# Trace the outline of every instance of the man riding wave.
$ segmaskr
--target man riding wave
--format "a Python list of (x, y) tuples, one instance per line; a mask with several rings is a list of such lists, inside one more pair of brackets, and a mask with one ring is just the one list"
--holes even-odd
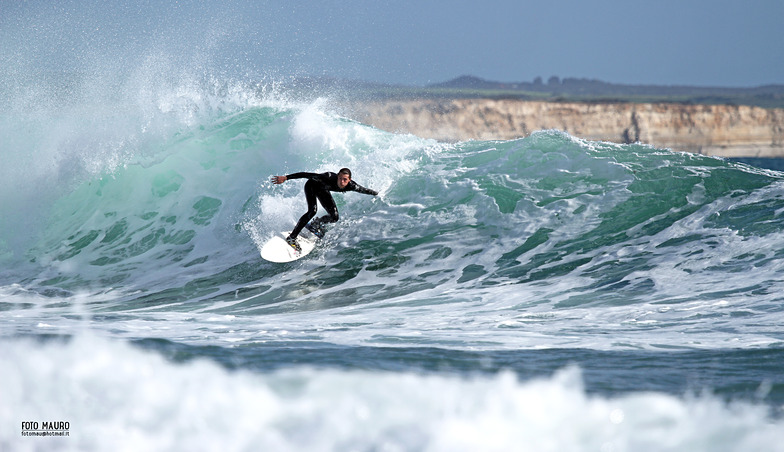
[[(321, 173), (300, 172), (282, 176), (273, 176), (270, 181), (274, 184), (281, 184), (290, 179), (308, 179), (304, 186), (304, 190), (308, 209), (306, 213), (302, 215), (295, 227), (286, 239), (288, 244), (299, 251), (299, 246), (295, 240), (305, 226), (318, 237), (324, 237), (323, 224), (337, 222), (339, 218), (337, 207), (330, 192), (342, 192), (355, 191), (359, 193), (377, 196), (378, 192), (361, 186), (352, 180), (351, 171), (347, 168), (341, 168), (338, 173), (329, 172)], [(308, 223), (317, 213), (317, 200), (328, 213), (309, 224)]]

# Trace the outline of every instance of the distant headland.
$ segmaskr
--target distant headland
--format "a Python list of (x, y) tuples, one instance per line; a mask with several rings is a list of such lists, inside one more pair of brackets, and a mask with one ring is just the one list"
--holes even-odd
[(447, 82), (421, 87), (397, 86), (330, 80), (303, 85), (323, 94), (324, 82), (331, 87), (345, 116), (384, 130), (446, 141), (509, 139), (524, 137), (537, 130), (559, 129), (581, 138), (622, 143), (640, 142), (662, 148), (728, 157), (784, 157), (784, 85), (772, 85), (750, 88), (620, 85), (591, 80), (552, 77), (546, 82), (538, 78), (532, 82), (509, 83), (493, 82), (470, 76), (463, 76)]

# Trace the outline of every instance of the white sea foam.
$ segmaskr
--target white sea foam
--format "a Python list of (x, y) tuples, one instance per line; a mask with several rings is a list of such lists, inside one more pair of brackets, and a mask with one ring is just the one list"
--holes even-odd
[[(735, 402), (727, 404), (710, 395), (676, 397), (659, 393), (639, 393), (609, 397), (585, 393), (578, 368), (567, 368), (548, 378), (520, 382), (512, 373), (470, 377), (387, 372), (349, 371), (301, 367), (265, 373), (227, 370), (205, 359), (177, 365), (151, 352), (113, 341), (82, 335), (66, 343), (17, 340), (5, 342), (0, 352), (2, 399), (0, 406), (0, 446), (5, 450), (219, 450), (230, 451), (241, 450), (421, 450), (442, 451), (505, 450), (560, 451), (566, 450), (641, 451), (684, 450), (695, 451), (781, 451), (784, 443), (784, 421), (770, 416), (764, 406)], [(68, 421), (68, 437), (23, 437), (21, 424), (30, 421)]]

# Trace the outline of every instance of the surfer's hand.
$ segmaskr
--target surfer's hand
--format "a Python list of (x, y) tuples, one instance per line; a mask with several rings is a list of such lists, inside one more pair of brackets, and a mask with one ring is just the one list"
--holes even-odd
[(287, 180), (286, 176), (272, 176), (271, 178), (271, 182), (274, 184), (281, 184), (283, 183)]

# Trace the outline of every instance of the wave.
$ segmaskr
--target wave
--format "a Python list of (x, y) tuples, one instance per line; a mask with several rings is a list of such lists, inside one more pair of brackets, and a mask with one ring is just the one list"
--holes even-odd
[[(381, 131), (338, 115), (327, 100), (298, 104), (259, 87), (184, 91), (190, 101), (162, 102), (170, 97), (158, 95), (151, 117), (123, 102), (134, 113), (75, 126), (84, 105), (62, 109), (47, 130), (21, 133), (6, 173), (37, 174), (2, 197), (0, 239), (1, 283), (8, 305), (47, 305), (49, 299), (86, 300), (103, 312), (137, 312), (151, 309), (251, 317), (320, 312), (329, 317), (335, 309), (365, 306), (437, 310), (445, 323), (466, 314), (460, 308), (450, 314), (443, 306), (464, 303), (482, 307), (478, 328), (535, 332), (541, 339), (526, 338), (526, 344), (549, 341), (545, 320), (563, 313), (586, 329), (586, 313), (599, 306), (621, 332), (650, 325), (674, 325), (681, 332), (692, 310), (706, 311), (705, 317), (762, 318), (744, 337), (747, 345), (780, 343), (769, 332), (780, 307), (783, 197), (782, 173), (710, 157), (662, 150), (640, 144), (625, 145), (586, 141), (558, 131), (543, 131), (513, 141), (480, 141), (449, 144)], [(271, 175), (303, 171), (333, 171), (344, 166), (352, 168), (356, 182), (379, 191), (382, 196), (335, 195), (342, 216), (313, 256), (289, 265), (261, 261), (258, 251), (266, 238), (290, 228), (305, 209), (301, 184), (294, 180), (277, 187), (266, 182)], [(384, 342), (401, 340), (387, 330), (375, 335), (359, 328), (354, 335)], [(492, 308), (508, 313), (501, 322), (492, 319)], [(612, 343), (638, 343), (620, 333)], [(428, 340), (450, 342), (449, 333)], [(715, 344), (729, 339), (720, 333)], [(674, 336), (662, 342), (676, 344)]]
[[(79, 267), (77, 275), (49, 274), (79, 284), (107, 284), (96, 269), (118, 264), (126, 278), (134, 277), (134, 269), (158, 260), (163, 268), (197, 265), (198, 261), (216, 260), (228, 245), (248, 251), (248, 234), (257, 246), (265, 236), (290, 226), (301, 212), (301, 188), (293, 181), (280, 190), (265, 183), (270, 174), (332, 170), (334, 165), (354, 167), (357, 180), (383, 192), (381, 202), (337, 195), (350, 220), (343, 231), (356, 230), (363, 247), (392, 246), (392, 255), (421, 243), (417, 252), (427, 251), (424, 262), (443, 260), (457, 247), (479, 257), (472, 268), (489, 267), (499, 282), (509, 278), (519, 282), (563, 274), (590, 262), (597, 268), (606, 267), (600, 254), (614, 253), (612, 267), (622, 267), (624, 250), (631, 251), (631, 258), (651, 260), (675, 246), (681, 255), (694, 255), (698, 247), (739, 237), (742, 242), (775, 235), (781, 228), (781, 175), (708, 157), (657, 150), (646, 146), (586, 142), (559, 132), (541, 132), (524, 139), (507, 142), (471, 142), (449, 145), (385, 133), (320, 111), (316, 105), (300, 108), (255, 107), (213, 119), (149, 145), (157, 149), (142, 161), (102, 162), (102, 169), (68, 184), (74, 188), (54, 201), (34, 231), (39, 232), (36, 244), (24, 252), (30, 261), (54, 267)], [(739, 269), (758, 261), (742, 253), (743, 258), (726, 265)], [(7, 245), (27, 231), (8, 229), (3, 239)], [(687, 272), (697, 270), (681, 258), (679, 264)], [(650, 247), (646, 253), (633, 252), (644, 245)], [(698, 261), (716, 259), (709, 253)]]
[[(210, 118), (208, 122), (184, 129), (156, 142), (149, 143), (120, 163), (103, 157), (101, 146), (89, 155), (99, 170), (85, 171), (83, 164), (58, 191), (64, 193), (42, 212), (39, 203), (28, 207), (28, 199), (41, 194), (37, 184), (21, 185), (30, 191), (17, 196), (25, 203), (11, 202), (4, 213), (22, 210), (21, 215), (5, 215), (7, 222), (2, 240), (6, 262), (26, 265), (28, 274), (13, 275), (26, 283), (33, 274), (38, 284), (68, 290), (84, 288), (98, 289), (134, 281), (138, 285), (158, 287), (156, 283), (142, 278), (152, 265), (163, 272), (162, 281), (185, 268), (190, 272), (206, 263), (211, 269), (197, 274), (214, 274), (216, 267), (223, 269), (248, 261), (254, 248), (276, 231), (290, 226), (291, 219), (299, 214), (292, 205), (299, 200), (301, 188), (289, 187), (274, 194), (266, 182), (270, 175), (304, 170), (321, 171), (332, 169), (326, 162), (340, 160), (380, 188), (389, 184), (394, 172), (404, 169), (406, 156), (399, 153), (407, 138), (369, 133), (367, 127), (318, 112), (314, 107), (300, 108), (252, 106), (248, 108)], [(55, 172), (72, 164), (66, 159)], [(23, 241), (19, 239), (31, 235), (34, 240)], [(371, 160), (384, 162), (370, 167)], [(14, 217), (24, 220), (13, 224)], [(422, 142), (409, 136), (408, 141)], [(36, 221), (23, 221), (34, 216)]]
[(725, 402), (709, 394), (678, 397), (651, 391), (612, 396), (586, 393), (579, 370), (571, 366), (550, 376), (522, 381), (509, 372), (467, 378), (452, 375), (335, 370), (301, 367), (264, 373), (229, 371), (203, 359), (179, 365), (125, 344), (82, 335), (66, 343), (51, 342), (43, 344), (17, 340), (5, 343), (0, 353), (0, 363), (6, 371), (4, 387), (8, 394), (0, 417), (7, 425), (24, 421), (59, 421), (68, 423), (69, 437), (20, 438), (20, 432), (6, 429), (0, 434), (0, 443), (15, 449), (32, 440), (37, 447), (58, 448), (64, 444), (82, 450), (108, 450), (119, 444), (140, 448), (190, 450), (212, 445), (229, 451), (256, 448), (283, 450), (321, 450), (395, 448), (406, 450), (502, 450), (526, 445), (533, 449), (584, 450), (752, 450), (759, 451), (778, 450), (784, 437), (782, 420), (770, 416), (767, 407), (750, 402)]

